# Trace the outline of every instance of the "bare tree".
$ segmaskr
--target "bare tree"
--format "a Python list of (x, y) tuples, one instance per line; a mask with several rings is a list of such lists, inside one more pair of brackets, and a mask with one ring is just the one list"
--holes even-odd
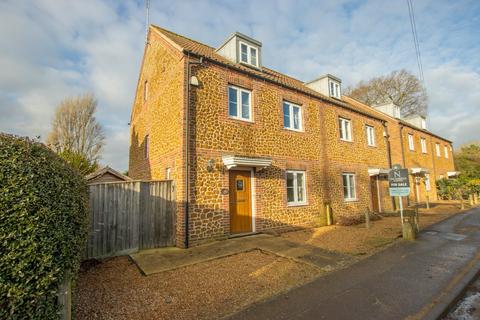
[(47, 139), (47, 144), (58, 153), (69, 152), (73, 152), (82, 155), (91, 163), (95, 163), (99, 160), (101, 151), (104, 145), (105, 138), (102, 126), (96, 121), (95, 114), (97, 106), (97, 101), (92, 94), (86, 94), (75, 97), (69, 97), (63, 100), (58, 106), (52, 121), (52, 130)]
[(406, 116), (414, 114), (422, 115), (426, 116), (427, 112), (427, 95), (424, 87), (416, 76), (403, 69), (398, 71), (394, 71), (387, 75), (374, 78), (367, 81), (361, 81), (355, 86), (351, 88), (347, 88), (345, 94), (369, 105), (375, 105), (385, 103), (392, 102), (401, 107), (402, 116)]

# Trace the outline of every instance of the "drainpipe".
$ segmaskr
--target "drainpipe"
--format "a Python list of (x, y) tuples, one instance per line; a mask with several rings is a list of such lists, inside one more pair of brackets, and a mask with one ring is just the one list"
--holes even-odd
[[(389, 141), (390, 136), (388, 131), (388, 127), (386, 122), (383, 122), (383, 124), (385, 132), (385, 138), (387, 149), (387, 154), (388, 164), (389, 168), (392, 168), (392, 163), (391, 148), (390, 139)], [(393, 197), (391, 197), (392, 206), (393, 210), (396, 210), (395, 198)]]
[(186, 86), (187, 86), (185, 118), (185, 214), (184, 218), (185, 226), (185, 247), (188, 248), (189, 246), (189, 188), (189, 151), (190, 143), (189, 145), (190, 132), (189, 128), (190, 122), (189, 116), (190, 102), (190, 83), (191, 71), (190, 67), (193, 65), (199, 65), (203, 63), (203, 57), (200, 57), (199, 61), (190, 61), (190, 56), (187, 52), (187, 73)]
[[(405, 154), (404, 147), (403, 138), (403, 134), (402, 134), (404, 126), (402, 125), (400, 125), (400, 139), (401, 145), (402, 159), (404, 169), (406, 166)], [(410, 206), (410, 201), (408, 196), (407, 199), (407, 205)]]

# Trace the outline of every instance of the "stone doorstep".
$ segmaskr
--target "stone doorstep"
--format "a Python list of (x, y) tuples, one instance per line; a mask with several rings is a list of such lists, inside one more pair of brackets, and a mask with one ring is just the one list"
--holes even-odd
[(131, 254), (130, 257), (145, 276), (157, 273), (173, 270), (187, 266), (205, 262), (251, 251), (258, 250), (297, 262), (306, 264), (314, 267), (324, 272), (335, 270), (341, 268), (355, 261), (355, 259), (346, 255), (330, 252), (314, 246), (298, 244), (279, 237), (262, 234), (219, 241), (214, 242), (187, 249), (173, 248), (172, 247), (143, 250), (137, 253)]

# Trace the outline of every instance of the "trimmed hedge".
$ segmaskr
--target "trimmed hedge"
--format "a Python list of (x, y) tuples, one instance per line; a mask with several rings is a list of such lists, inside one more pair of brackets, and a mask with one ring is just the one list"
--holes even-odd
[(0, 134), (0, 319), (58, 319), (57, 290), (58, 286), (64, 279), (67, 270), (74, 276), (77, 274), (81, 257), (84, 251), (86, 241), (88, 214), (88, 191), (83, 177), (52, 151), (42, 144), (29, 139)]

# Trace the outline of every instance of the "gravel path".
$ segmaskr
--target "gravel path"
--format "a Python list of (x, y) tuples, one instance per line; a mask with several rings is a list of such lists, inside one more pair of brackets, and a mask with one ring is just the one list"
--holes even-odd
[(78, 319), (216, 319), (238, 310), (252, 303), (269, 297), (294, 286), (300, 285), (318, 276), (319, 272), (316, 268), (256, 250), (251, 252), (236, 255), (146, 277), (141, 275), (135, 265), (126, 257), (113, 258), (80, 273), (75, 294), (75, 312)]

